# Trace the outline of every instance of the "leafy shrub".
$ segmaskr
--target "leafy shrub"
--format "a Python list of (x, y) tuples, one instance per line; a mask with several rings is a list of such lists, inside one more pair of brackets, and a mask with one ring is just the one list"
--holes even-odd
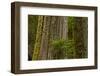
[(52, 51), (53, 59), (59, 59), (70, 58), (74, 58), (75, 53), (74, 42), (73, 40), (65, 40), (61, 39), (59, 40), (53, 40), (51, 44), (52, 48)]

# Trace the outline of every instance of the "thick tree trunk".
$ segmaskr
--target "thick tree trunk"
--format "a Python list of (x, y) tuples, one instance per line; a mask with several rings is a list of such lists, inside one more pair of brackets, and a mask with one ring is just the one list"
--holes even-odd
[[(67, 36), (68, 32), (67, 19), (67, 17), (62, 17), (64, 16), (60, 17), (56, 16), (58, 17), (51, 17), (51, 23), (49, 29), (49, 35), (50, 33), (49, 42), (50, 42), (54, 40), (58, 40), (62, 39), (67, 40), (68, 34)], [(51, 49), (51, 45), (49, 45), (48, 54), (48, 59), (54, 59), (52, 55), (55, 54), (53, 53), (56, 51)], [(62, 49), (62, 51), (63, 51), (63, 50)], [(58, 56), (58, 58), (59, 58), (59, 57)]]
[(36, 36), (36, 41), (35, 42), (33, 55), (32, 60), (38, 60), (39, 58), (40, 51), (41, 43), (42, 36), (43, 32), (42, 34), (43, 30), (43, 23), (44, 17), (43, 16), (39, 16), (38, 19), (38, 24)]
[(45, 60), (47, 59), (48, 46), (48, 41), (49, 35), (48, 37), (49, 33), (49, 29), (50, 21), (50, 17), (46, 16), (44, 16), (43, 25), (42, 40), (41, 42), (40, 55), (40, 59)]
[(63, 23), (59, 26), (62, 26), (60, 33), (62, 34), (61, 38), (65, 40), (67, 40), (68, 36), (68, 28), (67, 21), (67, 17), (61, 17), (63, 18), (59, 18), (61, 19), (61, 23)]

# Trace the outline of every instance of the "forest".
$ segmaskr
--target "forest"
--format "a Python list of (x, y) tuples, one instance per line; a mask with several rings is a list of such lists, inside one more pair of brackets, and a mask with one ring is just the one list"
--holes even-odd
[(28, 15), (28, 60), (46, 60), (63, 59), (72, 59), (87, 58), (88, 56), (88, 50), (87, 52), (88, 48), (87, 48), (88, 46), (88, 18), (86, 17), (82, 17), (66, 16), (54, 16), (38, 15)]

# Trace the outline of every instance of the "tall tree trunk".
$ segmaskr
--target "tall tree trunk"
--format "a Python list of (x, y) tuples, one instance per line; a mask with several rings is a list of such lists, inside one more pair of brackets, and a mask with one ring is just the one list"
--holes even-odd
[(68, 26), (67, 21), (67, 17), (61, 17), (60, 19), (61, 25), (59, 26), (63, 27), (59, 29), (61, 29), (60, 34), (62, 34), (61, 38), (65, 40), (67, 40), (68, 36)]
[(33, 55), (32, 60), (38, 60), (39, 58), (40, 51), (41, 43), (42, 36), (43, 32), (42, 34), (43, 30), (43, 23), (44, 17), (43, 16), (39, 16), (38, 19), (38, 24), (36, 36), (36, 41), (35, 42)]
[(41, 42), (40, 55), (40, 59), (45, 60), (47, 59), (48, 46), (48, 40), (49, 36), (48, 38), (49, 32), (50, 21), (50, 17), (46, 16), (44, 16), (43, 25), (42, 40)]
[(51, 47), (51, 43), (53, 39), (54, 40), (56, 37), (54, 39), (55, 34), (54, 36), (55, 32), (55, 28), (56, 30), (55, 26), (56, 18), (52, 16), (51, 15), (50, 20), (49, 33), (49, 37), (48, 41), (49, 39), (48, 45), (49, 43), (48, 50), (48, 59), (52, 59), (52, 54), (51, 49), (52, 51)]
[[(54, 40), (58, 40), (62, 39), (66, 40), (68, 36), (67, 33), (68, 35), (68, 30), (67, 21), (67, 17), (62, 17), (64, 16), (59, 17), (61, 16), (57, 16), (55, 17), (51, 17), (51, 23), (49, 28), (49, 32), (50, 36), (49, 39), (49, 43)], [(55, 50), (53, 50), (51, 49), (51, 45), (49, 45), (48, 56), (49, 59), (54, 59), (52, 55), (54, 54)], [(63, 51), (63, 50), (62, 49), (62, 51)], [(59, 57), (58, 56), (58, 58), (59, 58)]]

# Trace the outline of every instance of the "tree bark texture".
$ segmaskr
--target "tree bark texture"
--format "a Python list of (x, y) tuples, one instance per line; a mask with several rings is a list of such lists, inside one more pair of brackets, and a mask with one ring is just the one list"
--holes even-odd
[[(67, 35), (68, 30), (67, 27), (68, 27), (67, 24), (67, 17), (62, 17), (64, 16), (58, 17), (51, 16), (50, 20), (51, 19), (50, 23), (51, 21), (49, 29), (49, 44), (48, 55), (48, 59), (54, 59), (54, 56), (51, 55), (57, 54), (59, 54), (54, 51), (56, 50), (52, 50), (51, 47), (50, 43), (54, 40), (65, 39), (66, 40), (68, 36)], [(63, 51), (63, 50), (62, 49), (62, 51)], [(57, 56), (56, 55), (56, 57), (57, 57)]]
[(43, 30), (43, 23), (44, 17), (43, 16), (39, 16), (38, 19), (38, 24), (36, 36), (36, 40), (34, 46), (34, 50), (32, 60), (38, 60), (39, 58), (40, 50), (42, 37), (43, 32), (42, 34)]

